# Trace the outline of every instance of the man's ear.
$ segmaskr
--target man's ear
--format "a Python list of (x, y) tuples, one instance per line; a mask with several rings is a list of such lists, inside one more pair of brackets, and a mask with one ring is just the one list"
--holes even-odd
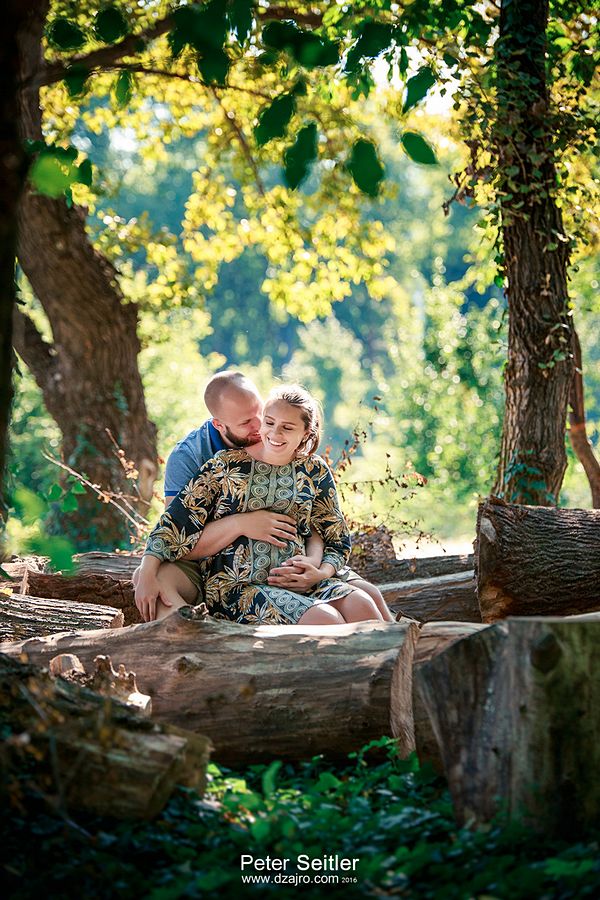
[(218, 430), (222, 435), (226, 427), (221, 421), (213, 417), (211, 421), (216, 430)]

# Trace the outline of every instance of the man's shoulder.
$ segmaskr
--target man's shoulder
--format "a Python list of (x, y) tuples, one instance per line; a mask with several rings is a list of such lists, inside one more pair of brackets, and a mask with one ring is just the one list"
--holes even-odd
[(174, 447), (172, 452), (176, 452), (181, 448), (196, 448), (208, 441), (210, 441), (210, 420), (207, 420), (199, 427), (191, 431), (184, 437), (177, 442)]

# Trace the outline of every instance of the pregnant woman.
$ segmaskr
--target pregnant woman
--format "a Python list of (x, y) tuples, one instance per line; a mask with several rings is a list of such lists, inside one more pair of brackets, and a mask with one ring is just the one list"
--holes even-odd
[[(350, 550), (349, 531), (340, 509), (333, 477), (324, 460), (315, 454), (321, 431), (318, 403), (300, 385), (277, 386), (265, 404), (261, 430), (261, 442), (242, 449), (224, 450), (208, 461), (171, 503), (148, 538), (136, 591), (136, 602), (146, 620), (163, 615), (183, 605), (197, 602), (199, 589), (203, 587), (205, 601), (212, 616), (241, 623), (326, 625), (365, 620), (394, 621), (387, 607), (381, 610), (367, 594), (334, 575), (346, 565)], [(267, 509), (292, 517), (296, 523), (295, 531), (277, 545), (231, 533), (231, 542), (214, 557), (190, 564), (206, 523), (242, 512)], [(284, 565), (297, 566), (313, 583), (303, 594), (277, 586), (274, 571)], [(305, 555), (305, 543), (313, 529), (324, 539), (323, 559), (318, 566)]]

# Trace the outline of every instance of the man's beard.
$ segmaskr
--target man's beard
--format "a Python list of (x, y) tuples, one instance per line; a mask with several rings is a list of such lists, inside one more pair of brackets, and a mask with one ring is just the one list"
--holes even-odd
[(237, 436), (226, 427), (225, 426), (224, 436), (234, 448), (244, 448), (255, 444), (261, 441), (260, 435), (255, 438), (247, 437), (241, 437)]

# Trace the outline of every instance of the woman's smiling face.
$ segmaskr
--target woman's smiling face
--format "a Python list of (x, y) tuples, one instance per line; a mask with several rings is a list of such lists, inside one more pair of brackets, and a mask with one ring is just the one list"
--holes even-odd
[(283, 400), (274, 400), (267, 403), (264, 410), (260, 434), (266, 451), (274, 462), (281, 460), (285, 462), (294, 458), (296, 451), (306, 436), (307, 427), (303, 419), (301, 410)]

